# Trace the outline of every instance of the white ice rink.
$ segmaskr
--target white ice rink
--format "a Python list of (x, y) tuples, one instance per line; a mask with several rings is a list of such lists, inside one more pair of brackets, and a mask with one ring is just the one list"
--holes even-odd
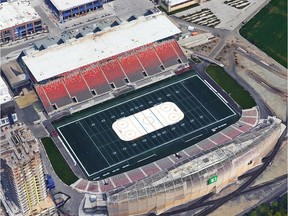
[(165, 102), (160, 104), (127, 117), (116, 120), (112, 125), (113, 129), (120, 139), (124, 141), (130, 141), (138, 138), (142, 136), (160, 129), (169, 125), (175, 124), (180, 121), (184, 118), (184, 114), (175, 103), (171, 102)]

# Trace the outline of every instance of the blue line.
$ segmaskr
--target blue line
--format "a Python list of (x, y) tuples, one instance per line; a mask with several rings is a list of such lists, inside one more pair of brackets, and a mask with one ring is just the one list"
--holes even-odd
[[(159, 122), (160, 122), (163, 127), (162, 128), (164, 127), (167, 127), (162, 124), (162, 123), (157, 117), (154, 113), (153, 110), (152, 112), (150, 108), (149, 107), (150, 112), (155, 116), (158, 121)], [(158, 130), (159, 130), (159, 129), (158, 128)], [(161, 128), (160, 128), (160, 129), (161, 129)]]
[(144, 127), (143, 126), (138, 120), (135, 116), (135, 114), (133, 114), (133, 116), (141, 126), (145, 131), (147, 135), (148, 133)]

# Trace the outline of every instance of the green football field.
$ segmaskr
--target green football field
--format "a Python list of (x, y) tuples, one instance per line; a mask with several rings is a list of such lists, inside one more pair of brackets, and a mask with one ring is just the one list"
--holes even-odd
[[(155, 161), (167, 155), (172, 154), (201, 140), (213, 134), (211, 129), (221, 125), (229, 125), (236, 121), (240, 117), (225, 101), (209, 88), (205, 82), (197, 75), (193, 71), (187, 75), (174, 77), (152, 86), (145, 89), (141, 89), (133, 93), (98, 106), (94, 108), (69, 117), (53, 124), (57, 130), (71, 154), (78, 163), (89, 179), (102, 178)], [(112, 126), (116, 121), (132, 115), (146, 131), (144, 119), (133, 116), (147, 109), (156, 122), (161, 123), (159, 114), (157, 115), (151, 108), (166, 102), (174, 102), (184, 114), (184, 118), (177, 123), (158, 129), (140, 137), (126, 141), (119, 138)], [(125, 128), (120, 130), (125, 132)]]
[(269, 4), (262, 9), (259, 13), (246, 24), (240, 30), (241, 35), (247, 39), (252, 43), (265, 52), (271, 57), (287, 68), (287, 0), (272, 0)]

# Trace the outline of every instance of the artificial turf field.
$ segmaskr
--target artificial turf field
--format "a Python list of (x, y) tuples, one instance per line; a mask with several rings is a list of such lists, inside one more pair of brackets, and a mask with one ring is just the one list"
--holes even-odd
[(268, 5), (264, 7), (261, 11), (246, 24), (240, 30), (241, 35), (243, 36), (262, 50), (285, 67), (287, 68), (287, 0), (272, 0)]
[[(193, 72), (172, 78), (147, 88), (138, 90), (129, 95), (111, 101), (102, 105), (98, 105), (93, 109), (64, 119), (53, 124), (58, 131), (64, 142), (89, 179), (93, 179), (105, 177), (157, 160), (167, 155), (172, 154), (201, 140), (213, 134), (211, 129), (223, 125), (227, 126), (236, 121), (240, 117), (232, 108), (221, 99)], [(123, 118), (147, 109), (164, 102), (172, 102), (176, 104), (184, 114), (184, 118), (179, 122), (175, 124), (167, 126), (131, 141), (124, 141), (119, 138), (112, 128), (112, 124), (118, 119)]]

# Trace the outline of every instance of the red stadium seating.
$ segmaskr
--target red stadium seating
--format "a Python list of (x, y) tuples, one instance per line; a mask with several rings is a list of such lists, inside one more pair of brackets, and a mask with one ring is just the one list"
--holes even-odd
[(41, 100), (44, 107), (46, 107), (51, 106), (51, 105), (42, 86), (40, 85), (36, 85), (35, 88), (37, 92), (37, 93)]
[(148, 164), (140, 168), (142, 168), (142, 169), (147, 175), (148, 176), (152, 175), (160, 171), (160, 169), (153, 163), (149, 164)]
[(97, 182), (89, 182), (89, 187), (88, 185), (87, 191), (92, 192), (99, 192), (99, 189), (97, 184), (95, 183)]
[(47, 83), (47, 84), (42, 85), (43, 88), (46, 93), (47, 97), (48, 97), (51, 104), (56, 103), (58, 107), (59, 106), (62, 106), (68, 104), (72, 102), (71, 98), (66, 89), (62, 81), (62, 79), (58, 79)]
[(256, 124), (258, 120), (257, 118), (251, 117), (241, 117), (240, 121), (241, 119), (241, 121), (252, 125), (256, 125)]
[(76, 96), (77, 98), (77, 100), (81, 101), (89, 98), (91, 95), (90, 91), (81, 74), (79, 73), (75, 73), (69, 76), (65, 77), (64, 77), (63, 81), (67, 89), (71, 96), (71, 97)]
[(130, 55), (125, 56), (118, 59), (120, 64), (122, 67), (125, 73), (128, 77), (131, 82), (134, 82), (142, 79), (143, 78), (142, 71), (144, 71), (144, 70), (140, 63), (138, 59), (134, 54), (130, 54)]
[(225, 129), (221, 131), (231, 138), (234, 138), (241, 134), (242, 133), (233, 127), (231, 126), (230, 126)]
[(91, 65), (91, 66), (87, 71), (83, 72), (83, 77), (91, 90), (93, 89), (96, 90), (97, 94), (102, 94), (111, 90), (108, 83), (101, 70), (98, 65)]
[(116, 87), (120, 87), (126, 85), (124, 81), (125, 76), (119, 64), (116, 60), (112, 60), (106, 63), (101, 65), (101, 68), (103, 72), (107, 79), (108, 79), (109, 83), (114, 83)]
[(75, 187), (80, 190), (84, 191), (86, 189), (87, 185), (88, 183), (89, 185), (89, 181), (88, 181), (84, 179), (80, 179), (82, 180), (78, 181), (77, 185)]
[(211, 140), (213, 140), (216, 144), (217, 142), (217, 145), (223, 144), (229, 141), (230, 141), (230, 139), (222, 134), (220, 133), (216, 133), (218, 134), (214, 134), (211, 138)]
[(157, 44), (154, 48), (157, 54), (161, 61), (164, 65), (166, 68), (175, 65), (179, 64), (177, 61), (178, 57), (179, 58), (172, 45), (170, 41), (169, 42), (165, 42), (160, 44)]
[(256, 118), (257, 114), (257, 109), (249, 109), (247, 110), (243, 110), (242, 116), (255, 116)]
[(159, 167), (163, 170), (170, 167), (174, 165), (174, 163), (167, 157), (165, 158), (164, 158), (155, 162)]
[(160, 65), (162, 64), (159, 60), (153, 48), (148, 48), (137, 52), (137, 55), (142, 64), (145, 69), (147, 73), (147, 74), (152, 75), (157, 74), (155, 73), (161, 72)]
[(113, 181), (116, 187), (119, 187), (130, 184), (131, 183), (124, 173), (117, 175), (110, 178), (113, 180)]
[(172, 46), (177, 53), (183, 63), (186, 63), (188, 61), (186, 57), (180, 47), (178, 43), (176, 42), (178, 41), (172, 40), (171, 43)]
[(216, 146), (213, 142), (208, 139), (206, 139), (197, 144), (201, 149), (205, 150), (210, 149)]
[(141, 179), (145, 178), (145, 176), (141, 170), (139, 169), (136, 169), (132, 170), (128, 172), (127, 173), (127, 174), (130, 178), (132, 181), (133, 182), (139, 181)]

